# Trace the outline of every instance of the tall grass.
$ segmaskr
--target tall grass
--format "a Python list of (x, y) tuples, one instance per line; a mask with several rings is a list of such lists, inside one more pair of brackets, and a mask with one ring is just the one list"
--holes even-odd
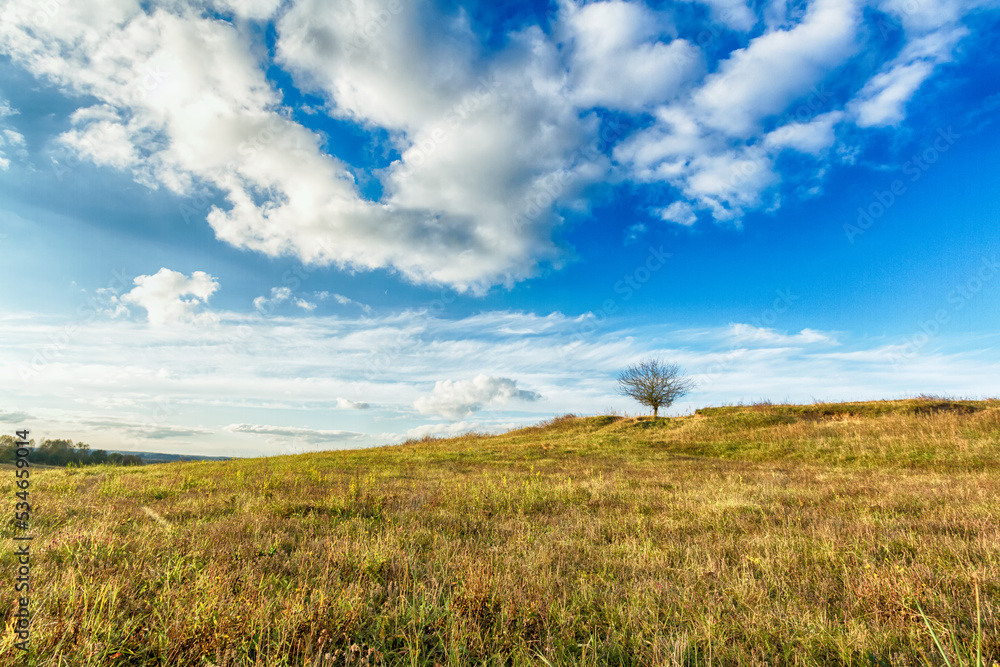
[[(1000, 404), (996, 401), (917, 400), (853, 404), (731, 406), (676, 419), (568, 416), (499, 436), (470, 436), (375, 449), (224, 462), (176, 463), (132, 469), (109, 468), (39, 471), (34, 475), (33, 665), (669, 665), (858, 665), (991, 664), (1000, 657), (1000, 479)], [(0, 590), (12, 591), (13, 556), (9, 549), (0, 554)], [(0, 644), (0, 661), (14, 662), (8, 631)], [(0, 618), (14, 610), (12, 593), (0, 599)], [(12, 497), (12, 473), (2, 479), (3, 492)]]

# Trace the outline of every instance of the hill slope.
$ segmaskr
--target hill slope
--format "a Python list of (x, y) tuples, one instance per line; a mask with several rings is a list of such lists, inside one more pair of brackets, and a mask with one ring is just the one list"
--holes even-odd
[[(1000, 659), (1000, 481), (1000, 402), (913, 400), (871, 403), (712, 408), (681, 419), (564, 418), (499, 436), (470, 436), (374, 449), (249, 460), (39, 472), (34, 476), (35, 664), (52, 664), (56, 653), (73, 665), (409, 665), (922, 664), (923, 656), (941, 662), (917, 606), (919, 602), (942, 641), (967, 659), (979, 638), (985, 655)], [(0, 559), (7, 588), (14, 561), (6, 551)], [(981, 596), (981, 632), (976, 631), (976, 588)], [(4, 597), (0, 613), (12, 613), (11, 597)], [(5, 634), (0, 651), (9, 655), (10, 637)]]

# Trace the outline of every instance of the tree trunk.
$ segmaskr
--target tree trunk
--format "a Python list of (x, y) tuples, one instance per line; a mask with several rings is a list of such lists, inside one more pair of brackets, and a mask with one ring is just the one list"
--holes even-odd
[(654, 418), (657, 418), (658, 414), (658, 406), (653, 406), (654, 408)]

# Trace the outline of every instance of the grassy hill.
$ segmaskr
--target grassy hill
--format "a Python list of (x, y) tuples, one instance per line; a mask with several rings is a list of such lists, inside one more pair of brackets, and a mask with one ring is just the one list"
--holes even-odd
[[(669, 420), (569, 416), (502, 435), (419, 441), (385, 448), (246, 460), (38, 471), (33, 477), (33, 665), (665, 665), (678, 664), (899, 665), (944, 664), (928, 622), (954, 665), (983, 653), (983, 665), (1000, 658), (1000, 401), (913, 400), (864, 403), (720, 407)], [(3, 619), (12, 612), (14, 557), (8, 548), (0, 556)], [(12, 474), (2, 479), (3, 494), (13, 502)], [(0, 657), (12, 655), (9, 630), (0, 644)]]

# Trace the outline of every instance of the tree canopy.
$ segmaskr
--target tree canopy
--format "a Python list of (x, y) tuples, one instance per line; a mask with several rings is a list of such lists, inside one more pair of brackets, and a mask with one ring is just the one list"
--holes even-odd
[[(142, 459), (138, 455), (114, 453), (109, 454), (104, 450), (91, 450), (89, 445), (82, 442), (75, 443), (68, 439), (47, 439), (38, 448), (31, 442), (32, 451), (29, 458), (31, 462), (46, 465), (59, 466), (74, 465), (78, 466), (106, 464), (119, 465), (142, 465)], [(0, 462), (12, 461), (16, 459), (17, 440), (11, 435), (0, 435)]]
[(682, 374), (678, 365), (664, 362), (658, 359), (646, 359), (623, 370), (618, 377), (619, 393), (653, 409), (654, 417), (658, 416), (658, 410), (662, 407), (668, 407), (677, 399), (691, 391), (696, 386), (693, 381)]

